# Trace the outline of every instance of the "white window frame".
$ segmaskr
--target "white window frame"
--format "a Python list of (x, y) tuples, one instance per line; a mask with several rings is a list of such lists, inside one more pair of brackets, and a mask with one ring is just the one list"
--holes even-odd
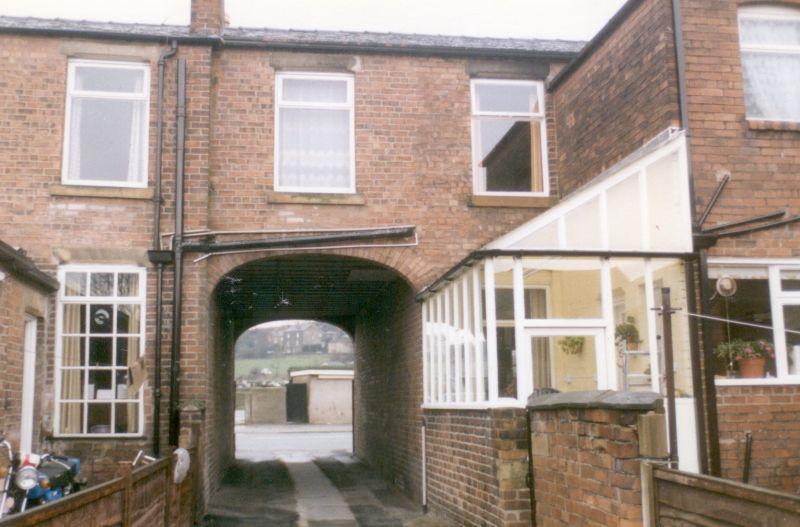
[[(741, 7), (738, 12), (738, 20), (747, 19), (762, 19), (782, 20), (793, 19), (800, 23), (800, 9), (796, 7), (777, 5), (753, 5)], [(745, 44), (740, 37), (739, 43), (740, 47), (740, 53), (747, 52), (751, 52), (767, 54), (772, 53), (787, 53), (800, 55), (800, 45), (761, 45)], [(752, 116), (746, 114), (746, 119), (751, 121), (796, 122), (800, 122), (792, 119), (779, 119), (767, 117)]]
[[(550, 196), (548, 168), (547, 128), (546, 124), (544, 83), (542, 81), (499, 79), (472, 79), (470, 83), (471, 136), (472, 152), (473, 195), (498, 196)], [(479, 133), (478, 124), (481, 119), (494, 117), (512, 119), (536, 121), (540, 123), (542, 176), (542, 192), (485, 191), (486, 184), (484, 173), (479, 166), (480, 162)], [(521, 85), (532, 86), (536, 88), (540, 104), (540, 112), (509, 112), (477, 111), (477, 85)]]
[(38, 318), (26, 314), (23, 347), (23, 376), (19, 451), (25, 454), (32, 452), (33, 434), (34, 423), (36, 383), (36, 375)]
[[(60, 433), (61, 392), (63, 348), (63, 305), (70, 303), (86, 304), (91, 303), (140, 304), (139, 358), (144, 356), (145, 350), (147, 310), (146, 299), (146, 286), (147, 274), (145, 268), (131, 265), (82, 265), (77, 264), (61, 266), (58, 271), (58, 280), (60, 284), (58, 295), (56, 320), (55, 371), (54, 389), (55, 387), (54, 437), (67, 438), (101, 438), (144, 437), (144, 386), (140, 387), (138, 395), (135, 399), (124, 399), (123, 402), (138, 402), (138, 431), (134, 433), (113, 433), (115, 406), (117, 402), (115, 389), (114, 397), (111, 401), (112, 421), (112, 428), (109, 434), (85, 433)], [(114, 296), (96, 297), (89, 296), (73, 297), (65, 297), (66, 275), (70, 272), (82, 272), (91, 273), (105, 272), (138, 274), (139, 288), (138, 295), (134, 297), (116, 297), (116, 278)], [(81, 401), (82, 423), (86, 422), (89, 400), (85, 388), (88, 383), (88, 375), (84, 375), (84, 395)], [(87, 280), (87, 291), (91, 281)], [(89, 350), (87, 345), (86, 353), (88, 357)], [(84, 364), (83, 369), (87, 368)]]
[[(147, 188), (149, 178), (149, 135), (150, 113), (149, 109), (150, 97), (150, 63), (80, 59), (70, 59), (68, 63), (67, 88), (65, 110), (65, 122), (63, 135), (62, 168), (62, 183), (66, 185), (113, 187), (133, 188)], [(89, 180), (70, 177), (69, 168), (70, 164), (71, 124), (72, 106), (74, 97), (97, 99), (104, 99), (144, 101), (143, 120), (139, 139), (143, 153), (141, 172), (138, 176), (140, 181), (131, 181)], [(143, 72), (143, 93), (123, 92), (84, 91), (75, 89), (76, 68), (81, 66), (89, 66), (93, 68), (122, 69), (129, 69)]]
[[(354, 91), (354, 75), (342, 73), (277, 72), (275, 78), (274, 145), (274, 191), (279, 192), (305, 193), (344, 194), (354, 194), (356, 190), (355, 155), (355, 114)], [(348, 187), (310, 187), (283, 185), (280, 180), (280, 112), (281, 108), (349, 110), (349, 146), (350, 166), (349, 175), (350, 181)], [(347, 88), (347, 103), (325, 103), (290, 101), (283, 101), (283, 80), (288, 78), (308, 80), (328, 80), (345, 81)]]
[(766, 378), (742, 378), (730, 379), (716, 378), (715, 383), (719, 386), (776, 385), (800, 385), (800, 373), (792, 375), (788, 373), (788, 351), (786, 347), (784, 328), (784, 315), (783, 310), (785, 306), (800, 305), (800, 291), (782, 291), (780, 280), (780, 272), (784, 270), (800, 271), (800, 259), (769, 259), (747, 258), (709, 258), (709, 267), (750, 267), (766, 270), (768, 277), (768, 284), (770, 295), (770, 308), (772, 313), (773, 343), (775, 353), (776, 377)]

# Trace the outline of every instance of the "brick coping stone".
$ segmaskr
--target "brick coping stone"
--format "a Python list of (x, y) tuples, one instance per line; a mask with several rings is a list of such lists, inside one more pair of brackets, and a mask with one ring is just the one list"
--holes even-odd
[(659, 410), (663, 408), (662, 396), (654, 392), (622, 392), (611, 390), (594, 390), (590, 391), (583, 391), (556, 393), (551, 393), (542, 395), (534, 394), (527, 401), (527, 410), (551, 410), (571, 408), (582, 409), (605, 409), (628, 410)]

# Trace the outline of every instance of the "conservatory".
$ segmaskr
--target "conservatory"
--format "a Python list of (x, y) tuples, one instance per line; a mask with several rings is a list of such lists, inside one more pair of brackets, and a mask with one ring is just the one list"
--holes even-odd
[[(693, 252), (685, 136), (681, 131), (667, 130), (622, 162), (603, 173), (541, 215), (476, 251), (422, 293), (424, 409), (478, 409), (500, 407), (524, 407), (530, 393), (539, 389), (574, 391), (601, 389), (665, 392), (662, 322), (656, 310), (661, 304), (663, 288), (668, 288), (672, 306), (687, 311), (687, 284), (683, 261)], [(674, 378), (681, 468), (696, 470), (696, 442), (689, 326), (686, 316), (673, 316)]]

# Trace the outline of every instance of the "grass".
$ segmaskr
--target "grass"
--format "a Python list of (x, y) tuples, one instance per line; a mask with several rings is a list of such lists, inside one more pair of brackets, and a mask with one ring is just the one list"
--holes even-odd
[(289, 355), (278, 355), (266, 358), (250, 359), (235, 359), (235, 377), (238, 378), (244, 375), (248, 375), (253, 368), (263, 369), (268, 368), (279, 378), (288, 379), (288, 372), (289, 368), (312, 368), (321, 366), (324, 363), (336, 359), (338, 356), (322, 353), (301, 353)]

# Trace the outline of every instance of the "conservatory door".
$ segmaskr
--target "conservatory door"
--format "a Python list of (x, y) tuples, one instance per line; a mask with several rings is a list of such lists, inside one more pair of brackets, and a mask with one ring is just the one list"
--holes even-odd
[(526, 328), (527, 337), (526, 342), (529, 347), (527, 355), (530, 359), (530, 382), (533, 389), (554, 389), (561, 392), (606, 389), (605, 374), (606, 369), (605, 346), (605, 331), (601, 328)]

